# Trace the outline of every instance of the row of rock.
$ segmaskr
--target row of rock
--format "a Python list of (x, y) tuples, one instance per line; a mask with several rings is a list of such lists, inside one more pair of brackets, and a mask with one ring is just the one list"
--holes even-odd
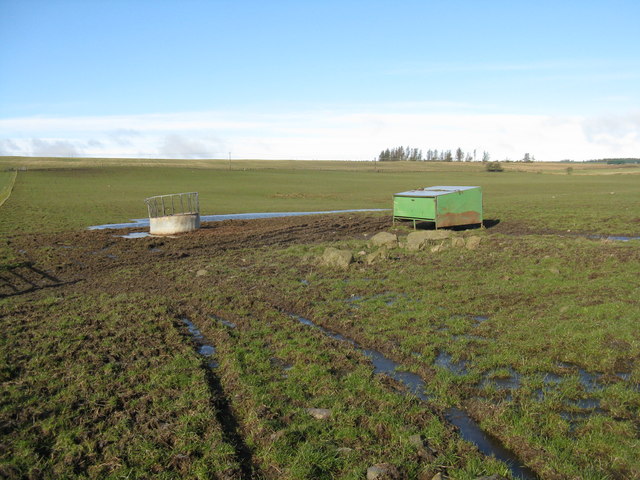
[(396, 234), (385, 232), (381, 232), (375, 235), (370, 239), (369, 244), (373, 247), (378, 247), (395, 248), (399, 247), (414, 251), (425, 249), (431, 247), (432, 252), (438, 251), (447, 246), (458, 247), (465, 247), (471, 250), (475, 250), (480, 243), (481, 237), (477, 235), (463, 237), (455, 235), (455, 232), (448, 230), (435, 230), (431, 231), (417, 231), (409, 233), (403, 241), (399, 240)]
[[(358, 252), (366, 264), (370, 265), (382, 260), (386, 260), (389, 256), (389, 249), (403, 248), (409, 251), (428, 250), (434, 253), (450, 247), (457, 248), (466, 248), (473, 251), (479, 246), (482, 236), (476, 235), (462, 237), (449, 230), (435, 230), (433, 231), (418, 231), (410, 233), (404, 239), (399, 239), (397, 235), (387, 232), (381, 232), (373, 236), (369, 241), (369, 247), (376, 249), (369, 253), (364, 251)], [(318, 262), (323, 266), (345, 269), (354, 261), (354, 254), (349, 250), (327, 247)]]

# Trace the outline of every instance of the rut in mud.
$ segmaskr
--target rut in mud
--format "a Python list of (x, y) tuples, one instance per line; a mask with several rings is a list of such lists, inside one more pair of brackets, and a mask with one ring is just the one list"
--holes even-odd
[(180, 320), (185, 325), (198, 352), (206, 361), (204, 368), (205, 376), (210, 392), (213, 407), (218, 421), (222, 428), (225, 441), (235, 448), (236, 456), (241, 470), (240, 477), (244, 480), (262, 477), (252, 458), (252, 452), (243, 439), (240, 426), (232, 409), (220, 379), (215, 375), (215, 370), (218, 366), (215, 356), (216, 351), (214, 346), (188, 318), (184, 317)]

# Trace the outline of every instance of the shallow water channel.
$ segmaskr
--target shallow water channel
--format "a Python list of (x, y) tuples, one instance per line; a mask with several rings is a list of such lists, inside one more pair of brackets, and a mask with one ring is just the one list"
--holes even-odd
[[(452, 407), (445, 410), (444, 415), (447, 421), (457, 427), (462, 438), (476, 445), (479, 451), (488, 456), (493, 456), (506, 464), (515, 478), (526, 479), (537, 479), (538, 477), (532, 470), (522, 465), (520, 460), (497, 439), (483, 430), (479, 426), (463, 409)], [(427, 402), (431, 399), (425, 392), (426, 383), (418, 374), (399, 370), (400, 365), (378, 351), (361, 347), (354, 340), (320, 326), (308, 319), (294, 314), (289, 315), (304, 325), (320, 331), (327, 336), (350, 344), (369, 358), (373, 364), (375, 373), (384, 373), (405, 386), (407, 390), (423, 401)]]
[[(217, 215), (200, 215), (201, 222), (215, 222), (229, 220), (246, 220), (287, 217), (339, 213), (376, 212), (390, 211), (387, 209), (348, 209), (346, 210), (314, 211), (308, 212), (274, 212), (252, 213), (227, 214)], [(149, 227), (149, 218), (145, 219), (132, 219), (131, 222), (98, 225), (86, 227), (89, 230), (119, 229)], [(124, 238), (139, 238), (149, 235), (144, 232), (138, 232), (128, 235), (123, 235)]]
[(198, 328), (187, 318), (181, 318), (181, 321), (186, 325), (187, 329), (196, 345), (198, 353), (203, 356), (208, 358), (208, 366), (211, 368), (218, 368), (218, 363), (212, 358), (216, 351), (215, 347), (206, 339)]

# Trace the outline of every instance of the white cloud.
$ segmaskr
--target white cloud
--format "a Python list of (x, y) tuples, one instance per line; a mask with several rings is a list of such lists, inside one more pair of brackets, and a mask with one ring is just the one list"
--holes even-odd
[(21, 150), (19, 145), (15, 142), (10, 139), (0, 139), (0, 155), (12, 156), (13, 155), (20, 155)]
[(588, 159), (621, 156), (638, 156), (640, 151), (640, 112), (595, 117), (495, 114), (474, 112), (460, 113), (458, 107), (442, 104), (417, 104), (404, 106), (394, 105), (368, 106), (280, 113), (258, 112), (203, 112), (93, 117), (44, 117), (0, 119), (0, 128), (5, 138), (0, 140), (0, 154), (11, 155), (107, 156), (197, 158), (226, 158), (230, 151), (233, 158), (275, 158), (371, 160), (384, 148), (407, 144), (419, 148), (455, 149), (459, 147), (466, 151), (488, 151), (494, 159), (520, 159), (527, 151), (539, 160)]
[(29, 156), (44, 156), (71, 157), (80, 156), (83, 150), (79, 147), (78, 142), (74, 142), (66, 140), (54, 139), (48, 139), (32, 138), (29, 140), (30, 148)]

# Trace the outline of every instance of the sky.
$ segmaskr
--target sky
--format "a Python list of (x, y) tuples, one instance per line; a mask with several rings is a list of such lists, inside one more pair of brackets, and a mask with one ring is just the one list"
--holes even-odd
[(476, 151), (478, 161), (486, 150), (493, 160), (520, 160), (527, 152), (540, 162), (640, 156), (640, 4), (638, 0), (527, 1), (459, 0), (385, 1), (325, 0), (271, 1), (127, 0), (0, 0), (0, 155), (181, 158), (373, 160), (384, 149), (402, 145), (423, 149)]

